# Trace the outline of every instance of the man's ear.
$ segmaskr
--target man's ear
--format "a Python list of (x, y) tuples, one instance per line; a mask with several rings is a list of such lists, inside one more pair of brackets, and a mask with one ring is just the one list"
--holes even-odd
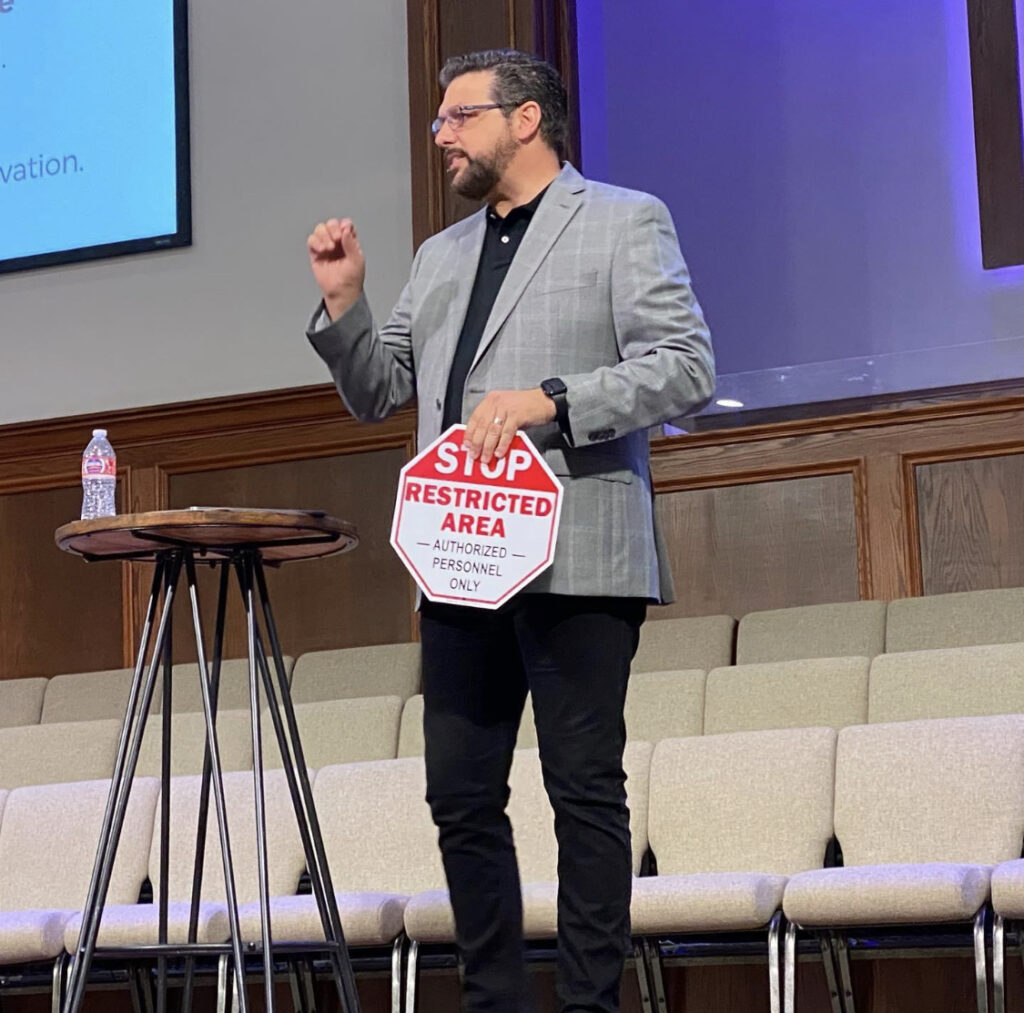
[(540, 129), (542, 114), (539, 104), (534, 101), (528, 101), (519, 106), (514, 114), (514, 129), (517, 139), (523, 142), (531, 140), (536, 136)]

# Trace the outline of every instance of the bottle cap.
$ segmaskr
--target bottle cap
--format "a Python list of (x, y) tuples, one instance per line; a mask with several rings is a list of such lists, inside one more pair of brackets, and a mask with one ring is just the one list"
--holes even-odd
[(107, 429), (94, 429), (92, 433), (93, 437), (98, 438), (105, 438), (107, 435)]

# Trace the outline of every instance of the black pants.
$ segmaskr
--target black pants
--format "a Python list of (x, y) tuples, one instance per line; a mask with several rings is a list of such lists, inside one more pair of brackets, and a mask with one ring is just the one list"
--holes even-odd
[(613, 1013), (619, 1009), (619, 984), (629, 944), (631, 853), (622, 761), (625, 738), (623, 708), (630, 665), (647, 608), (645, 600), (522, 594), (496, 612), (425, 602), (421, 614), (427, 789), (455, 914), (457, 943), (464, 968), (463, 1008), (473, 1012), (522, 1013), (532, 1007), (524, 961), (520, 883), (510, 824), (505, 812), (512, 754), (527, 689), (532, 695), (544, 783), (555, 813), (559, 876), (557, 989), (563, 1010)]

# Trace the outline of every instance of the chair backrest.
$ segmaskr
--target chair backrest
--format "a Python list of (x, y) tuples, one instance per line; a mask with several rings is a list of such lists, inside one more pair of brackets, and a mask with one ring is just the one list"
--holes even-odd
[[(86, 898), (110, 785), (110, 781), (90, 781), (72, 784), (58, 784), (17, 788), (9, 793), (0, 823), (0, 910), (57, 909), (80, 910)], [(132, 785), (123, 828), (107, 896), (107, 904), (135, 904), (146, 874), (153, 820), (159, 785), (154, 779), (137, 778)]]
[(872, 657), (885, 649), (886, 603), (878, 601), (853, 601), (849, 602), (811, 605), (749, 613), (740, 619), (737, 636), (736, 664), (748, 664), (812, 658), (852, 656)]
[(437, 835), (427, 803), (424, 761), (421, 756), (329, 766), (318, 770), (314, 786), (314, 798), (321, 826), (328, 863), (334, 877), (336, 889), (407, 894), (445, 887), (445, 878), (437, 843)]
[(110, 719), (0, 728), (0, 786), (7, 788), (109, 778), (113, 772), (121, 721)]
[[(306, 863), (284, 771), (280, 770), (265, 771), (265, 786), (269, 885), (271, 897), (294, 894)], [(229, 836), (237, 894), (240, 903), (258, 900), (258, 871), (252, 772), (226, 772), (223, 777), (227, 812)], [(172, 901), (185, 901), (191, 899), (201, 776), (172, 777), (169, 849), (169, 896)], [(213, 793), (211, 789), (205, 849), (202, 896), (204, 900), (224, 901), (226, 897)], [(159, 850), (161, 815), (158, 802), (149, 854), (149, 874), (156, 897), (159, 887)]]
[[(222, 660), (218, 688), (218, 710), (237, 710), (248, 709), (250, 701), (249, 678), (249, 663), (247, 657)], [(197, 663), (180, 663), (172, 667), (172, 709), (173, 713), (192, 712), (203, 712), (202, 692), (199, 683)], [(290, 676), (295, 661), (286, 655), (283, 659), (286, 674)], [(158, 711), (162, 708), (162, 701), (158, 692), (154, 700), (154, 709)], [(272, 658), (270, 664), (273, 685), (278, 685)], [(262, 699), (263, 691), (262, 681), (257, 671)]]
[[(698, 670), (663, 672), (637, 672), (630, 675), (624, 709), (627, 739), (653, 743), (663, 738), (702, 734), (705, 673)], [(531, 695), (527, 694), (516, 743), (516, 749), (530, 749), (539, 747)]]
[(832, 831), (833, 784), (836, 732), (830, 728), (806, 728), (733, 733), (662, 741), (655, 745), (651, 768), (649, 838), (660, 875), (717, 872), (756, 872), (787, 875), (821, 866)]
[[(544, 787), (538, 751), (534, 749), (516, 749), (509, 780), (510, 794), (508, 813), (512, 826), (522, 882), (550, 882), (557, 879), (557, 846), (554, 830), (554, 815)], [(647, 844), (647, 822), (649, 787), (649, 772), (652, 744), (644, 742), (628, 742), (624, 753), (623, 764), (626, 775), (626, 790), (630, 815), (633, 872), (638, 875)]]
[[(172, 709), (171, 730), (171, 776), (181, 776), (202, 773), (206, 744), (205, 716), (200, 712), (175, 713)], [(218, 710), (216, 725), (218, 745), (222, 769), (226, 771), (252, 770), (252, 745), (250, 716), (248, 710)], [(147, 723), (139, 756), (138, 774), (159, 777), (161, 768), (162, 714), (153, 714)]]
[(423, 756), (424, 752), (423, 717), (424, 709), (423, 694), (415, 694), (407, 699), (404, 704), (401, 717), (397, 750), (396, 756), (401, 757)]
[(6, 727), (39, 724), (45, 691), (49, 680), (45, 678), (10, 678), (0, 680), (0, 727)]
[(876, 657), (872, 663), (869, 688), (868, 719), (870, 723), (903, 721), (930, 718), (961, 717), (1024, 712), (1024, 643), (989, 645), (887, 654)]
[(124, 717), (134, 669), (122, 668), (113, 670), (57, 675), (47, 680), (39, 720), (43, 723), (97, 720)]
[(835, 833), (841, 845), (846, 865), (934, 862), (963, 862), (992, 864), (1019, 857), (1024, 836), (1024, 715), (939, 719), (848, 727), (838, 734), (835, 798)]
[(313, 652), (301, 655), (296, 662), (292, 682), (292, 695), (295, 703), (355, 697), (395, 695), (405, 699), (420, 691), (421, 672), (419, 643), (396, 643)]
[(1023, 640), (1022, 623), (1024, 616), (1024, 588), (1007, 588), (953, 593), (895, 600), (889, 603), (886, 624), (886, 652), (913, 651), (985, 644), (1017, 642)]
[(848, 657), (742, 665), (714, 670), (708, 675), (705, 699), (704, 732), (710, 734), (777, 728), (825, 726), (836, 728), (865, 722), (867, 713), (869, 670), (868, 658)]
[(641, 628), (638, 648), (631, 667), (632, 671), (707, 670), (732, 663), (736, 621), (732, 616), (714, 615), (701, 617), (661, 619), (649, 619)]
[(664, 738), (675, 738), (701, 734), (703, 730), (706, 679), (705, 672), (698, 670), (636, 672), (631, 675), (627, 690), (624, 713), (628, 739), (654, 743)]
[[(385, 696), (322, 701), (295, 705), (295, 713), (306, 765), (314, 769), (335, 764), (394, 758), (396, 753), (403, 702), (398, 696)], [(268, 768), (283, 766), (269, 711), (263, 717), (264, 766)]]

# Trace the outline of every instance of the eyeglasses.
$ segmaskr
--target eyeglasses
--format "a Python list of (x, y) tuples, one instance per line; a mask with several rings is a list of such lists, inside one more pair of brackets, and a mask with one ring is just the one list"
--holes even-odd
[(446, 110), (432, 122), (430, 128), (432, 135), (437, 135), (446, 123), (455, 132), (462, 128), (469, 117), (479, 112), (499, 108), (505, 108), (504, 104), (496, 103), (458, 105)]

